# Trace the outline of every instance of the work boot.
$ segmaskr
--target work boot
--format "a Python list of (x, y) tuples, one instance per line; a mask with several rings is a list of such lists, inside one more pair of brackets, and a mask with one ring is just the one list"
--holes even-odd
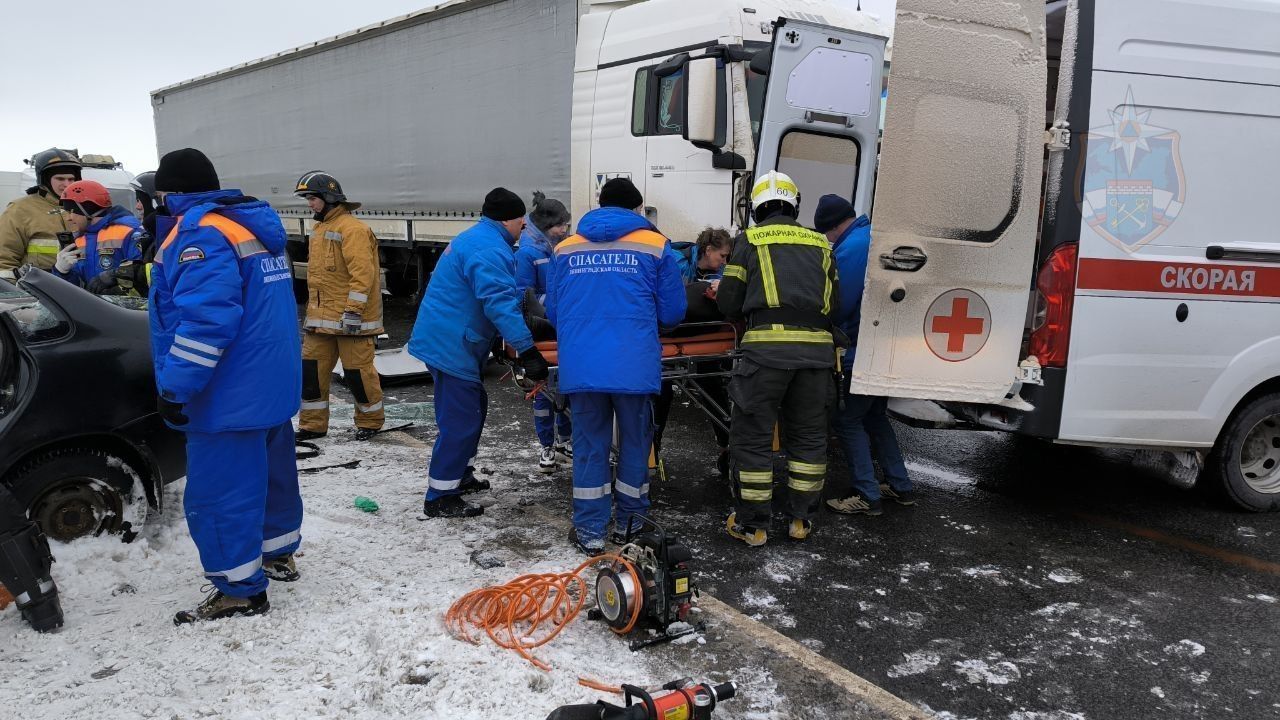
[(423, 511), (428, 518), (468, 518), (482, 515), (484, 510), (481, 506), (466, 501), (459, 495), (446, 495), (433, 500), (425, 500)]
[(355, 434), (355, 441), (366, 441), (376, 436), (380, 431), (379, 429), (359, 427), (357, 427)]
[(905, 491), (899, 492), (895, 490), (888, 484), (881, 483), (880, 486), (882, 496), (902, 506), (912, 506), (916, 505), (916, 493), (913, 491)]
[(571, 463), (573, 456), (572, 443), (571, 439), (566, 439), (555, 444), (553, 448), (557, 461), (565, 463)]
[(788, 525), (788, 534), (791, 539), (798, 541), (802, 541), (807, 539), (811, 533), (813, 527), (811, 521), (797, 518), (792, 518)]
[(295, 434), (295, 441), (308, 441), (326, 437), (327, 433), (326, 431), (317, 431), (305, 429), (298, 429)]
[(826, 505), (831, 511), (842, 514), (861, 514), (871, 516), (878, 516), (882, 514), (882, 504), (880, 500), (870, 502), (855, 493), (845, 498), (827, 500)]
[(294, 582), (300, 579), (300, 574), (297, 570), (294, 555), (290, 554), (263, 560), (263, 572), (270, 580), (280, 582)]
[(477, 492), (486, 491), (491, 488), (490, 480), (479, 478), (475, 475), (473, 467), (468, 467), (465, 472), (459, 488), (461, 494), (472, 494)]
[(35, 522), (26, 522), (23, 526), (13, 531), (0, 533), (0, 588), (5, 589), (13, 596), (22, 617), (38, 632), (49, 632), (62, 626), (64, 621), (57, 588), (50, 573), (53, 560), (46, 538)]
[(603, 540), (599, 540), (592, 542), (586, 542), (580, 541), (576, 528), (571, 528), (568, 537), (570, 544), (583, 554), (592, 557), (598, 556), (604, 553), (604, 544)]
[(754, 547), (763, 546), (767, 541), (767, 532), (765, 529), (757, 528), (739, 524), (736, 518), (736, 511), (728, 517), (726, 524), (727, 531), (730, 536), (743, 542), (749, 546)]
[(228, 596), (215, 588), (194, 610), (178, 612), (174, 617), (174, 625), (180, 625), (239, 616), (251, 616), (266, 613), (270, 608), (266, 592), (264, 591), (250, 597), (244, 598)]
[(542, 447), (540, 451), (538, 466), (538, 471), (544, 474), (549, 474), (555, 471), (558, 466), (556, 453), (553, 447)]

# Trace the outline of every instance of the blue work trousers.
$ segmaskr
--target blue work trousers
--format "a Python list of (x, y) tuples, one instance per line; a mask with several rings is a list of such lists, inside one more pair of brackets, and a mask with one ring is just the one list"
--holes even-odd
[(557, 438), (564, 440), (572, 437), (572, 423), (566, 399), (564, 409), (557, 409), (554, 403), (546, 393), (540, 391), (534, 396), (533, 405), (534, 423), (540, 445), (544, 447), (552, 447), (556, 442)]
[[(648, 461), (653, 437), (652, 397), (648, 395), (597, 393), (576, 393), (569, 396), (573, 412), (573, 521), (580, 541), (590, 546), (603, 541), (613, 509), (613, 497), (616, 490), (618, 510), (615, 528), (625, 532), (634, 514), (646, 515), (649, 507)], [(618, 455), (616, 484), (611, 474), (610, 453), (614, 437), (615, 419), (618, 430)]]
[(292, 421), (264, 430), (209, 433), (187, 432), (188, 475), (183, 502), (189, 531), (197, 547), (205, 574), (219, 591), (234, 597), (248, 597), (264, 591), (269, 583), (262, 569), (262, 560), (295, 552), (300, 544), (303, 507), (299, 489)]
[(482, 383), (460, 378), (429, 367), (434, 383), (434, 407), (437, 435), (430, 458), (426, 500), (431, 501), (443, 496), (460, 494), (467, 468), (474, 462), (487, 413), (487, 394)]
[(851, 489), (869, 502), (879, 501), (882, 497), (875, 473), (873, 459), (879, 462), (886, 481), (895, 491), (904, 492), (913, 490), (895, 434), (887, 415), (887, 397), (843, 394), (835, 423), (836, 430), (842, 444), (851, 473)]

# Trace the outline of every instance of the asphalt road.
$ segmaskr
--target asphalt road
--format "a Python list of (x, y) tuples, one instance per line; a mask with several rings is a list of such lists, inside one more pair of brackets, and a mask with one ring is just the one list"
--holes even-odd
[[(1230, 510), (1200, 491), (1181, 489), (1130, 453), (1055, 446), (996, 433), (899, 429), (899, 436), (922, 501), (915, 509), (889, 505), (881, 518), (822, 515), (809, 542), (788, 542), (780, 520), (769, 545), (757, 550), (738, 545), (722, 531), (730, 497), (714, 470), (715, 448), (709, 428), (695, 409), (677, 402), (668, 429), (665, 456), (669, 479), (651, 490), (657, 520), (684, 536), (695, 552), (701, 588), (887, 690), (944, 718), (1044, 720), (1167, 718), (1280, 718), (1280, 515), (1249, 515)], [(526, 448), (534, 443), (530, 409), (517, 390), (490, 379), (490, 426), (520, 420), (519, 430), (490, 433), (485, 441)], [(531, 495), (568, 511), (568, 470), (530, 486)], [(388, 396), (404, 403), (430, 399), (430, 386), (389, 388)], [(830, 485), (848, 475), (841, 456), (833, 454)], [(415, 433), (430, 440), (433, 428), (419, 427)]]

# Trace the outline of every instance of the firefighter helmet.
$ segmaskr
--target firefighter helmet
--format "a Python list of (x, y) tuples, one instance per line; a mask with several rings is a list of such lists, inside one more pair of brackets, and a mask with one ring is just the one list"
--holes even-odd
[(33, 155), (29, 162), (35, 172), (38, 185), (50, 189), (50, 178), (61, 171), (73, 174), (78, 181), (81, 177), (82, 163), (75, 153), (68, 150), (56, 148), (51, 148)]
[(767, 173), (754, 184), (751, 197), (753, 209), (757, 209), (766, 203), (774, 201), (780, 201), (794, 207), (798, 207), (799, 201), (799, 191), (793, 180), (787, 175), (774, 170)]
[(88, 217), (94, 217), (113, 205), (109, 192), (102, 184), (92, 180), (80, 180), (69, 185), (63, 192), (61, 199), (61, 204), (64, 210)]
[(348, 201), (338, 181), (331, 175), (322, 171), (309, 171), (298, 180), (295, 191), (295, 195), (304, 198), (311, 195), (319, 196), (326, 204), (348, 203)]

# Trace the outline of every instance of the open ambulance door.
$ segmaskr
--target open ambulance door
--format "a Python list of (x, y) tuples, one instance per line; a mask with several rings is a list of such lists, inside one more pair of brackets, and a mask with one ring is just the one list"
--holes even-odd
[(783, 17), (776, 22), (768, 61), (753, 60), (752, 67), (768, 71), (755, 165), (755, 178), (775, 169), (793, 178), (801, 196), (799, 223), (811, 228), (817, 200), (824, 194), (839, 194), (850, 200), (860, 214), (869, 211), (874, 191), (886, 38)]
[(852, 384), (854, 393), (987, 403), (1002, 402), (1016, 379), (1030, 288), (1039, 215), (1047, 73), (1044, 0), (961, 1), (947, 0), (899, 0), (872, 226), (873, 233)]

